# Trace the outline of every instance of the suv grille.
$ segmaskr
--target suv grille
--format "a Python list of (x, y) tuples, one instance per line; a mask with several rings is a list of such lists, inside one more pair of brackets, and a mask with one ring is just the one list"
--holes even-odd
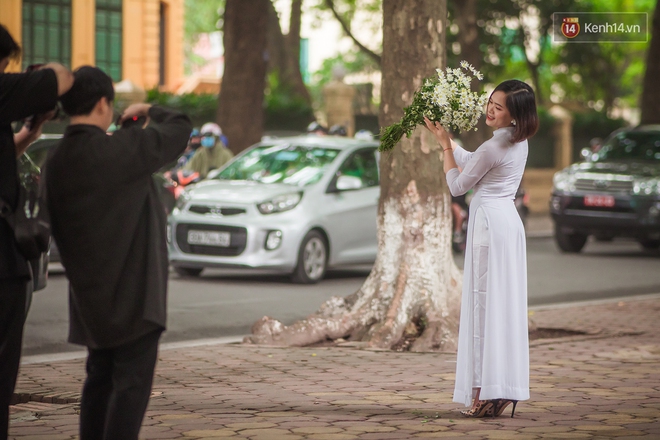
[(242, 214), (246, 212), (246, 210), (241, 208), (231, 208), (215, 206), (197, 205), (192, 205), (189, 209), (189, 211), (199, 214), (212, 214), (226, 216), (230, 216), (235, 215)]
[(633, 188), (633, 184), (632, 179), (628, 179), (624, 180), (620, 179), (604, 178), (578, 178), (575, 183), (576, 190), (581, 191), (605, 193), (631, 192)]
[[(185, 253), (202, 255), (225, 256), (236, 256), (241, 254), (245, 249), (247, 241), (247, 228), (219, 225), (180, 224), (176, 226), (176, 240), (179, 248)], [(230, 243), (228, 247), (200, 245), (188, 244), (188, 230), (230, 232)]]

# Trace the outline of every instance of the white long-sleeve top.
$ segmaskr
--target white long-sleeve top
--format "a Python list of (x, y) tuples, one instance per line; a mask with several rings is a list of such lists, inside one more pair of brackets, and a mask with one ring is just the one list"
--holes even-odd
[(509, 141), (514, 128), (505, 127), (495, 130), (491, 139), (487, 140), (474, 152), (469, 152), (459, 146), (455, 147), (453, 153), (457, 164), (463, 171), (453, 168), (447, 172), (446, 177), (452, 196), (462, 195), (472, 188), (480, 189), (482, 198), (507, 198), (514, 199), (524, 171), (528, 150), (527, 140), (514, 144)]

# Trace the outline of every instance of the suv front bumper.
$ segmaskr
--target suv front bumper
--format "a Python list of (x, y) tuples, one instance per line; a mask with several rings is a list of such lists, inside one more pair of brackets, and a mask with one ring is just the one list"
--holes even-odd
[(585, 206), (584, 199), (587, 193), (573, 193), (569, 194), (553, 192), (550, 201), (550, 212), (556, 227), (565, 232), (574, 232), (588, 234), (604, 233), (613, 236), (627, 236), (660, 239), (660, 197), (621, 195), (615, 195), (615, 205), (611, 207), (593, 207)]

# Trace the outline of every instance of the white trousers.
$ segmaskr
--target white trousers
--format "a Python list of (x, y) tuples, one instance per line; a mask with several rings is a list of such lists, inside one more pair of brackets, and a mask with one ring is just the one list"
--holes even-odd
[(489, 248), (489, 234), (487, 220), (483, 210), (478, 208), (474, 222), (472, 249), (473, 287), (472, 291), (473, 299), (473, 353), (474, 357), (473, 364), (473, 388), (480, 388), (482, 381), (485, 325), (487, 290), (487, 283)]

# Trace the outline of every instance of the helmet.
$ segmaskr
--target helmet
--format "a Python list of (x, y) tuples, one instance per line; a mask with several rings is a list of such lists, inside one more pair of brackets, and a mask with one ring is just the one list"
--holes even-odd
[(200, 131), (202, 135), (208, 134), (212, 134), (216, 136), (221, 136), (222, 132), (218, 124), (211, 122), (207, 122), (209, 123), (205, 123), (201, 128)]
[(190, 137), (199, 137), (200, 135), (201, 134), (199, 129), (197, 128), (193, 128), (190, 134)]
[(330, 128), (329, 133), (330, 135), (343, 136), (347, 136), (347, 132), (345, 127), (341, 125), (337, 124), (335, 125), (334, 125)]
[(312, 133), (321, 132), (325, 134), (327, 134), (328, 130), (323, 126), (317, 122), (315, 121), (309, 124), (307, 128), (307, 133)]
[(366, 140), (373, 140), (374, 138), (373, 134), (370, 130), (362, 129), (355, 133), (354, 137), (355, 139)]

